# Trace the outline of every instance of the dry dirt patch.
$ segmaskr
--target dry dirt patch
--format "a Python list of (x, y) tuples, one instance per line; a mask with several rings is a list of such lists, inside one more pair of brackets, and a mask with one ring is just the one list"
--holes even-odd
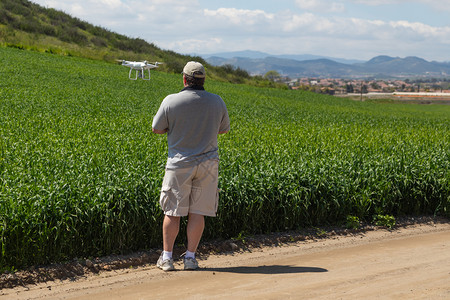
[[(8, 288), (4, 287), (0, 292), (0, 299), (159, 299), (165, 298), (220, 299), (224, 298), (269, 299), (287, 298), (324, 299), (334, 298), (351, 299), (359, 298), (404, 299), (450, 299), (450, 223), (446, 220), (423, 218), (418, 222), (410, 219), (394, 230), (370, 227), (357, 231), (334, 229), (319, 230), (315, 229), (301, 233), (288, 233), (250, 238), (245, 241), (228, 241), (202, 245), (201, 269), (193, 272), (181, 271), (182, 267), (179, 261), (176, 266), (179, 271), (165, 273), (154, 267), (158, 251), (136, 254), (126, 257), (110, 257), (93, 260), (89, 263), (77, 262), (80, 266), (73, 269), (61, 266), (46, 270), (48, 275), (38, 267), (21, 274), (14, 274), (17, 284), (21, 279), (23, 284)], [(34, 283), (24, 283), (26, 276), (34, 277)], [(59, 279), (57, 274), (63, 274)], [(3, 279), (3, 284), (9, 280)]]

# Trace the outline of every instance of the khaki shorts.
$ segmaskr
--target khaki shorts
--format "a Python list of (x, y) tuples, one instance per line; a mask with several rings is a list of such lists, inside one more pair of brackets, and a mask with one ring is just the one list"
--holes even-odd
[(193, 213), (208, 216), (216, 216), (218, 201), (218, 168), (219, 162), (216, 160), (207, 160), (194, 167), (175, 169), (166, 169), (161, 191), (160, 200), (160, 204), (165, 214), (171, 216), (186, 216), (190, 213)]

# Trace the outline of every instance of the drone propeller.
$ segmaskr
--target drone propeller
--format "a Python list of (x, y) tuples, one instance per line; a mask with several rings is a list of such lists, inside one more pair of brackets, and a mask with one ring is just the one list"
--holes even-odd
[(119, 64), (125, 65), (125, 64), (129, 63), (129, 61), (117, 59), (115, 61)]
[(164, 63), (163, 62), (159, 62), (157, 61), (153, 62), (145, 60), (143, 62), (146, 64), (160, 65)]

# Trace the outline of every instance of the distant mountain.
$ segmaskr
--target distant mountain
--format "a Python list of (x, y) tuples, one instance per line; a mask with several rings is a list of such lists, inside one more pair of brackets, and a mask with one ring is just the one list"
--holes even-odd
[(450, 77), (450, 63), (444, 62), (429, 62), (421, 58), (415, 57), (408, 57), (404, 58), (385, 56), (377, 56), (366, 62), (351, 60), (326, 58), (310, 55), (291, 55), (271, 56), (263, 52), (245, 51), (240, 52), (218, 53), (214, 56), (204, 58), (209, 63), (216, 66), (229, 65), (242, 68), (252, 74), (263, 75), (271, 70), (275, 70), (281, 74), (292, 78), (307, 77), (332, 78), (365, 78), (369, 77), (386, 78), (401, 77), (399, 78), (412, 77)]
[(214, 56), (205, 59), (209, 64), (219, 66), (226, 65), (230, 65), (241, 68), (254, 75), (263, 75), (269, 71), (274, 70), (281, 74), (292, 78), (305, 77), (320, 77), (324, 78), (333, 77), (351, 77), (355, 70), (359, 70), (360, 67), (341, 63), (328, 59), (323, 58), (310, 60), (300, 60), (281, 58), (268, 56), (264, 58), (254, 58), (256, 59), (241, 57), (225, 58)]
[[(244, 70), (251, 74), (258, 74), (263, 75), (269, 71), (276, 70), (281, 74), (292, 78), (305, 77), (359, 78), (366, 77), (414, 77), (418, 76), (429, 77), (450, 77), (450, 62), (429, 62), (419, 57), (408, 57), (404, 58), (384, 56), (378, 56), (366, 62), (346, 59), (325, 57), (308, 54), (300, 55), (272, 55), (257, 51), (248, 51), (217, 53), (208, 57), (201, 55), (190, 56), (178, 54), (172, 51), (162, 50), (153, 44), (138, 38), (130, 38), (93, 25), (55, 9), (46, 8), (27, 0), (0, 0), (0, 44), (23, 49), (30, 49), (57, 54), (87, 57), (91, 59), (101, 59), (113, 62), (117, 59), (164, 61), (158, 71), (179, 73), (186, 61), (195, 59), (205, 63), (211, 77), (230, 82), (245, 83), (251, 83), (252, 79)], [(237, 69), (223, 67), (216, 66), (231, 65)], [(252, 82), (258, 85), (258, 79)]]
[(205, 59), (215, 58), (228, 59), (239, 57), (242, 58), (259, 59), (263, 59), (269, 57), (302, 61), (308, 60), (323, 59), (327, 59), (338, 62), (343, 63), (351, 64), (356, 63), (362, 63), (365, 61), (350, 59), (338, 58), (308, 54), (300, 54), (302, 55), (292, 54), (274, 55), (258, 51), (246, 50), (243, 51), (227, 52), (208, 54), (197, 55)]
[(235, 57), (239, 57), (255, 59), (261, 59), (266, 57), (271, 56), (270, 54), (258, 51), (246, 50), (243, 51), (225, 52), (209, 54), (200, 54), (202, 55), (196, 54), (204, 58), (211, 57), (218, 57), (226, 59), (234, 58)]
[(425, 76), (429, 75), (432, 76), (450, 76), (450, 63), (429, 62), (419, 57), (408, 57), (404, 58), (383, 56), (378, 56), (363, 64), (355, 64), (373, 72), (380, 72), (390, 74), (395, 74), (399, 76), (404, 76), (410, 74), (415, 74)]
[(305, 55), (278, 55), (274, 57), (281, 58), (290, 59), (302, 61), (306, 60), (325, 59), (326, 59), (340, 63), (349, 64), (359, 63), (363, 63), (365, 61), (360, 60), (331, 57), (325, 56), (320, 56), (308, 54), (303, 54)]

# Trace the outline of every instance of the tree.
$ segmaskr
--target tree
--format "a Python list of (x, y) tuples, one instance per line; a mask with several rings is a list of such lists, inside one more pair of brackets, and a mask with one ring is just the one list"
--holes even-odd
[(346, 92), (348, 93), (352, 93), (354, 92), (354, 88), (352, 84), (347, 84), (346, 87)]
[(365, 84), (361, 86), (361, 93), (368, 93), (368, 89), (367, 84), (366, 86)]
[(374, 81), (370, 83), (370, 85), (372, 88), (377, 90), (381, 88), (379, 84), (376, 82)]
[(269, 71), (264, 75), (264, 78), (269, 80), (271, 81), (275, 81), (281, 77), (281, 76), (277, 71), (273, 70)]

